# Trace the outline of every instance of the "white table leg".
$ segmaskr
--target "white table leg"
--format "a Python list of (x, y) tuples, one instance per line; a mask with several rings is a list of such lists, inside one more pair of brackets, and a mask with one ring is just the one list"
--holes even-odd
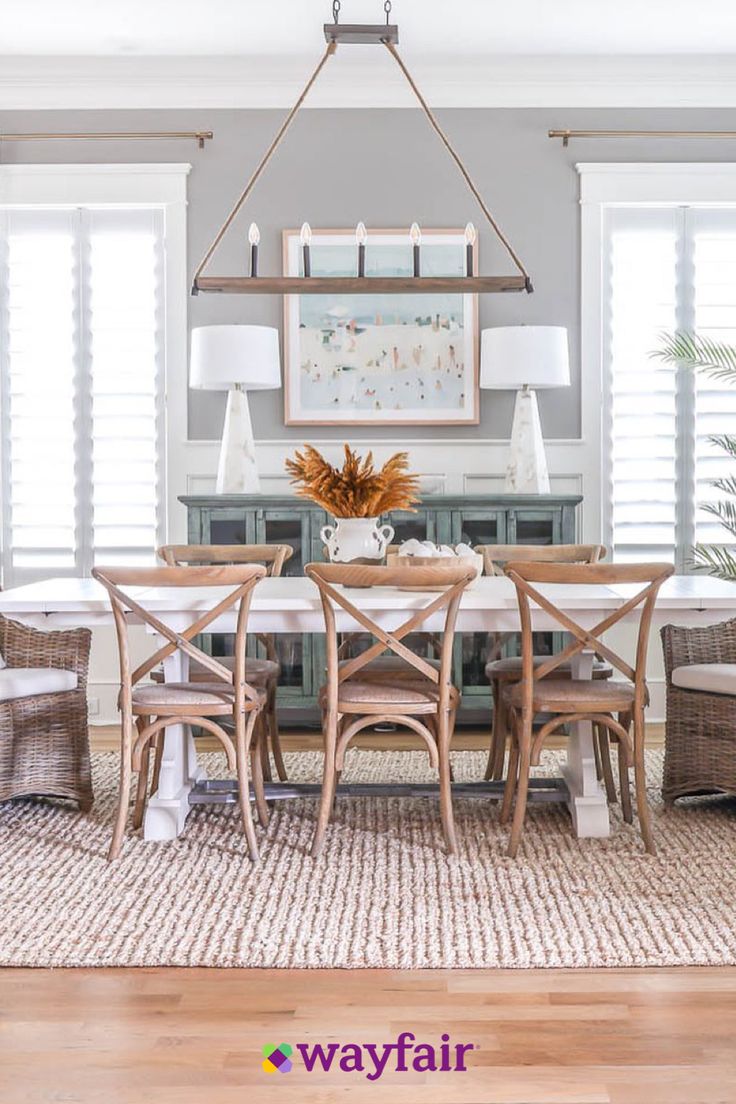
[[(577, 837), (607, 837), (611, 833), (607, 799), (604, 788), (597, 777), (593, 741), (592, 723), (586, 721), (573, 724), (568, 740), (567, 761), (563, 768), (563, 774), (570, 793), (569, 807)], [(592, 679), (594, 656), (592, 652), (586, 651), (572, 658), (572, 677), (576, 679)]]
[[(158, 790), (150, 798), (147, 806), (143, 829), (144, 840), (161, 840), (174, 839), (182, 832), (190, 807), (188, 800), (190, 790), (197, 781), (206, 777), (204, 769), (199, 765), (190, 726), (173, 725), (166, 728)], [(189, 658), (178, 650), (164, 660), (164, 677), (166, 682), (180, 682), (188, 679)]]

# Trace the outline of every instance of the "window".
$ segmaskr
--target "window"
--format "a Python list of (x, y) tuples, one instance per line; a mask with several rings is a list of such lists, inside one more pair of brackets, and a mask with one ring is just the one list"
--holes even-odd
[[(578, 166), (594, 175), (583, 186), (583, 203), (594, 201), (583, 222), (583, 280), (592, 275), (596, 251), (599, 280), (598, 320), (585, 320), (585, 310), (595, 310), (595, 294), (583, 292), (584, 377), (593, 366), (593, 341), (599, 342), (602, 423), (601, 508), (603, 535), (617, 560), (664, 559), (675, 563), (679, 571), (689, 570), (692, 546), (698, 541), (725, 542), (731, 539), (701, 505), (717, 496), (709, 482), (728, 471), (730, 461), (708, 441), (711, 434), (736, 433), (736, 389), (651, 358), (662, 331), (690, 330), (736, 345), (736, 178), (727, 166), (658, 166)], [(713, 189), (707, 169), (717, 178)]]
[(5, 206), (0, 211), (0, 407), (2, 414), (3, 567), (6, 585), (54, 574), (87, 575), (95, 563), (150, 563), (167, 530), (165, 400), (167, 353), (166, 209), (164, 205), (123, 204)]

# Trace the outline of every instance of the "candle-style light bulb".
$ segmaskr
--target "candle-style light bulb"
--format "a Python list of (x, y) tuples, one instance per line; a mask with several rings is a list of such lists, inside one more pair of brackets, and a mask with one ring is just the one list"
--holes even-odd
[(365, 255), (367, 236), (366, 226), (361, 220), (356, 227), (355, 236), (358, 249), (358, 257), (357, 274), (359, 278), (365, 277)]
[(311, 277), (311, 261), (310, 248), (312, 237), (312, 232), (309, 223), (305, 221), (302, 225), (300, 235), (300, 239), (302, 247), (303, 261), (303, 273), (304, 277)]
[(260, 239), (260, 233), (257, 225), (253, 222), (249, 226), (248, 238), (250, 245), (250, 277), (256, 277), (258, 269), (258, 246)]
[(413, 248), (413, 275), (416, 279), (421, 274), (420, 261), (420, 254), (421, 232), (418, 223), (413, 222), (410, 229), (409, 235)]
[(472, 222), (468, 222), (465, 228), (464, 237), (466, 248), (466, 276), (472, 276), (474, 272), (474, 247), (477, 236), (477, 232)]

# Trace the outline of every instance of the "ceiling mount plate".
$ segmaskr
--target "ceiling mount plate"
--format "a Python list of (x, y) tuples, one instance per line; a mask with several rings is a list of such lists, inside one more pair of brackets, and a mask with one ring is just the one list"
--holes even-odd
[(383, 44), (387, 42), (395, 44), (399, 41), (398, 24), (340, 24), (332, 22), (324, 24), (325, 41), (340, 44)]

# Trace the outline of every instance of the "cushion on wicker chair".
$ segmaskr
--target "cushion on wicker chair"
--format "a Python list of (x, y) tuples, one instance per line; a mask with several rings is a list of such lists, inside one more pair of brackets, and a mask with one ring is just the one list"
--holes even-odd
[(6, 663), (3, 655), (1, 651), (0, 652), (0, 670), (5, 668), (6, 667)]
[(736, 695), (736, 664), (722, 663), (705, 663), (681, 666), (676, 668), (672, 671), (671, 678), (673, 685), (686, 689), (715, 694)]
[(75, 672), (57, 668), (11, 668), (6, 666), (0, 672), (0, 701), (5, 701), (67, 691), (76, 689), (78, 680)]

